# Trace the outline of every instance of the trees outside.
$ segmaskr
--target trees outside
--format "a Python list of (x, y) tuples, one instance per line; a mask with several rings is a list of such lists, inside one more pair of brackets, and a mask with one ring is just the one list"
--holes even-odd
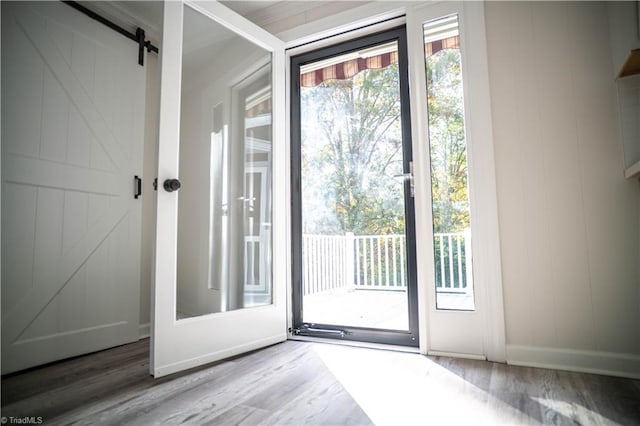
[(460, 50), (451, 49), (441, 51), (429, 57), (426, 62), (428, 102), (428, 114), (431, 166), (434, 229), (435, 233), (461, 232), (470, 227), (469, 214), (468, 181), (467, 156), (464, 123), (463, 86), (462, 80)]
[[(461, 55), (459, 49), (447, 49), (430, 56), (426, 61), (429, 137), (430, 148), (433, 225), (435, 234), (460, 233), (470, 228), (469, 209), (467, 155), (464, 122), (463, 86), (461, 67)], [(451, 289), (460, 289), (469, 286), (467, 270), (467, 234), (463, 237), (434, 238), (435, 270), (436, 287), (443, 288), (447, 282)], [(447, 264), (457, 265), (461, 261), (461, 270), (446, 268)]]
[(302, 132), (303, 232), (312, 234), (341, 235), (350, 231), (357, 235), (404, 234), (403, 181), (394, 176), (402, 174), (402, 148), (398, 72), (397, 64), (382, 69), (371, 69), (360, 72), (351, 79), (325, 81), (318, 86), (301, 88)]
[[(403, 179), (397, 177), (403, 173), (398, 68), (395, 64), (382, 69), (362, 71), (350, 79), (323, 81), (318, 87), (301, 87), (302, 161), (302, 200), (303, 234), (344, 235), (350, 232), (356, 235), (376, 235), (405, 234)], [(427, 58), (425, 63), (427, 79), (428, 121), (434, 230), (436, 234), (461, 233), (470, 227), (469, 213), (467, 157), (464, 122), (463, 88), (460, 50), (446, 48)], [(457, 236), (434, 239), (437, 284), (440, 288), (446, 282), (457, 288), (467, 287), (466, 236)], [(393, 267), (385, 260), (377, 267), (371, 254), (379, 250), (385, 253), (400, 249), (378, 240), (370, 250), (356, 255), (374, 270)], [(446, 266), (459, 260), (463, 263), (462, 271), (449, 270)], [(401, 255), (396, 253), (397, 269), (404, 268), (400, 263)]]
[[(350, 231), (358, 235), (404, 234), (403, 181), (395, 176), (402, 174), (402, 150), (398, 77), (398, 68), (395, 64), (379, 70), (366, 70), (347, 80), (328, 80), (315, 87), (302, 87), (301, 92), (303, 208), (304, 232), (313, 234), (340, 235)], [(469, 210), (467, 178), (467, 165), (460, 51), (456, 49), (447, 49), (430, 56), (426, 62), (428, 97), (434, 229), (436, 233), (460, 232), (469, 227)]]

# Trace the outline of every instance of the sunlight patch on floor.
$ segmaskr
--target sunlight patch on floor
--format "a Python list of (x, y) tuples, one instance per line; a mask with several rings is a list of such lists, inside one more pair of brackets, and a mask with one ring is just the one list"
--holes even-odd
[(491, 396), (485, 391), (422, 355), (380, 350), (358, 349), (333, 345), (318, 345), (314, 350), (339, 381), (376, 425), (404, 425), (425, 424), (426, 419), (431, 424), (496, 424), (508, 422), (525, 423), (537, 423), (535, 419), (525, 415), (513, 407)]
[(542, 406), (547, 407), (549, 412), (554, 413), (561, 416), (565, 419), (579, 418), (584, 419), (588, 419), (588, 424), (611, 424), (610, 420), (598, 413), (590, 409), (579, 404), (565, 401), (560, 401), (556, 399), (543, 398), (539, 397), (532, 397), (532, 399)]

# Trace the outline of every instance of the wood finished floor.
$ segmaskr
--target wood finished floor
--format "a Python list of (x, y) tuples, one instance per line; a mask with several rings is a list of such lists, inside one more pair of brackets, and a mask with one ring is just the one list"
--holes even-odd
[(42, 416), (45, 424), (110, 424), (114, 425), (195, 424), (353, 425), (500, 424), (611, 424), (640, 425), (640, 381), (586, 374), (510, 366), (494, 363), (313, 343), (289, 341), (239, 357), (156, 380), (148, 375), (148, 339), (136, 343), (34, 369), (2, 378), (2, 417)]

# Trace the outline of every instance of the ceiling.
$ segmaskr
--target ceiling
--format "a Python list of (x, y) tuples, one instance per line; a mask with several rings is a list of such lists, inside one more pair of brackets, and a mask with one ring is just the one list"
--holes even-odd
[(221, 1), (221, 3), (243, 16), (248, 16), (272, 7), (278, 5), (278, 3), (288, 3), (283, 1), (253, 1), (231, 0), (226, 1)]
[[(266, 0), (262, 1), (226, 0), (221, 3), (265, 29), (275, 34), (315, 20), (317, 20), (364, 4), (368, 1), (317, 1), (313, 0), (283, 1)], [(115, 1), (79, 1), (90, 9), (96, 11), (117, 22), (144, 28), (150, 38), (158, 42), (161, 37), (163, 16), (163, 1), (137, 1), (117, 0)]]

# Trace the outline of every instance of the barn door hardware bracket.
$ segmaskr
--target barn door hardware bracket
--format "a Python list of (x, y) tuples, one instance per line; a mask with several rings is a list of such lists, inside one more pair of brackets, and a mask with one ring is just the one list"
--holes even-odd
[(144, 66), (144, 52), (145, 48), (149, 52), (159, 53), (158, 47), (154, 46), (149, 40), (145, 40), (146, 37), (145, 32), (142, 28), (137, 28), (135, 34), (127, 30), (98, 14), (75, 1), (62, 0), (62, 2), (72, 7), (82, 13), (108, 27), (126, 37), (138, 43), (138, 61), (139, 65)]

